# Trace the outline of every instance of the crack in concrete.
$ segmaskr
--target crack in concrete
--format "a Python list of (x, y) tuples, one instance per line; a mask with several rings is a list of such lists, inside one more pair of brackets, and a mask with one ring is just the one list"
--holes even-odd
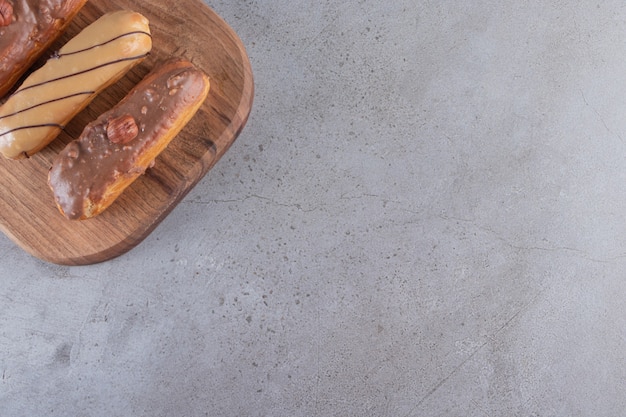
[(596, 108), (588, 102), (584, 93), (581, 89), (580, 91), (581, 95), (584, 102), (586, 106), (588, 106), (594, 113), (598, 118), (598, 119), (604, 127), (608, 133), (615, 136), (624, 144), (624, 140), (620, 134), (615, 132), (611, 129), (609, 127), (604, 118)]
[(486, 340), (478, 347), (466, 358), (459, 364), (446, 376), (436, 383), (404, 417), (408, 417), (441, 387), (461, 369), (479, 352), (490, 343), (494, 343), (498, 334), (510, 327), (513, 323), (521, 314), (529, 309), (531, 305), (535, 304), (545, 289), (541, 289), (526, 303), (523, 305), (504, 322), (503, 325), (494, 331), (489, 335), (485, 336)]
[(499, 241), (512, 249), (520, 251), (528, 251), (559, 252), (569, 254), (578, 258), (597, 263), (609, 264), (622, 259), (626, 258), (626, 252), (610, 257), (604, 258), (600, 258), (592, 256), (586, 251), (573, 247), (556, 245), (556, 246), (523, 245), (515, 244), (491, 228), (477, 224), (476, 220), (472, 219), (466, 219), (439, 215), (438, 217), (443, 220), (467, 223), (477, 229), (492, 235)]
[(290, 208), (295, 208), (305, 213), (312, 212), (319, 210), (319, 207), (305, 208), (302, 204), (298, 203), (285, 203), (279, 202), (271, 198), (259, 195), (254, 194), (238, 199), (221, 199), (205, 200), (191, 200), (186, 203), (189, 204), (195, 204), (206, 205), (213, 204), (236, 203), (243, 203), (251, 199), (256, 199), (269, 202), (273, 205), (281, 207)]

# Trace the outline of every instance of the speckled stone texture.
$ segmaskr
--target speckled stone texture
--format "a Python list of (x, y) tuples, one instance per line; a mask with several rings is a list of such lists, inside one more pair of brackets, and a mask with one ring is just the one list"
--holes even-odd
[(481, 417), (622, 416), (626, 407), (626, 125), (626, 6), (621, 2), (465, 1), (354, 0), (342, 1), (213, 1), (210, 5), (237, 31), (249, 51), (256, 82), (255, 104), (247, 126), (233, 147), (176, 209), (141, 245), (120, 258), (94, 266), (70, 268), (46, 264), (25, 254), (4, 236), (0, 237), (0, 416), (377, 416), (400, 417), (445, 416)]

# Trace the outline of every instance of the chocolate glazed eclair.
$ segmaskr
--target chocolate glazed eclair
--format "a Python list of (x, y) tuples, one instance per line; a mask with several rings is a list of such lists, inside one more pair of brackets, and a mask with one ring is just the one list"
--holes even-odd
[(107, 13), (84, 29), (64, 46), (39, 69), (31, 74), (0, 108), (0, 152), (5, 158), (18, 159), (29, 156), (40, 150), (57, 137), (66, 124), (92, 101), (105, 88), (116, 82), (134, 66), (143, 60), (151, 50), (152, 42), (148, 20), (139, 13), (125, 10)]
[(69, 219), (85, 219), (95, 216), (105, 210), (124, 190), (153, 164), (155, 159), (196, 113), (208, 95), (210, 85), (208, 77), (191, 63), (181, 59), (171, 59), (146, 76), (119, 104), (86, 126), (80, 137), (67, 145), (54, 161), (48, 175), (48, 183), (53, 192), (56, 204), (62, 214)]

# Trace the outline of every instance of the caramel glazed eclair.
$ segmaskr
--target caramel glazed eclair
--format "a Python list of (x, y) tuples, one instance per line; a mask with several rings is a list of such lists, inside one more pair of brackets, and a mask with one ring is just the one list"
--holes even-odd
[(151, 50), (152, 42), (148, 20), (139, 13), (126, 10), (121, 10), (104, 15), (83, 30), (66, 44), (42, 67), (31, 74), (0, 108), (0, 152), (5, 158), (18, 159), (29, 156), (40, 150), (57, 137), (66, 124), (92, 101), (94, 97), (107, 87), (116, 82), (134, 66), (143, 60)]
[(189, 62), (181, 59), (171, 59), (151, 72), (116, 106), (87, 125), (79, 138), (69, 143), (54, 161), (48, 175), (48, 183), (53, 192), (57, 206), (63, 215), (69, 219), (87, 219), (102, 212), (137, 178), (151, 166), (157, 156), (192, 118), (207, 97), (210, 86), (208, 77)]
[(8, 92), (24, 73), (65, 30), (74, 17), (85, 4), (87, 0), (0, 0), (0, 98)]

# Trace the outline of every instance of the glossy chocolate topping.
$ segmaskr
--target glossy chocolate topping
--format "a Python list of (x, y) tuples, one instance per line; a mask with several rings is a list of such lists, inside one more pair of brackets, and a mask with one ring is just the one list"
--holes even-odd
[(12, 71), (15, 65), (25, 60), (33, 47), (47, 42), (56, 29), (57, 21), (65, 18), (69, 5), (74, 1), (60, 0), (7, 0), (12, 6), (13, 22), (6, 26), (0, 26), (0, 79), (4, 73)]
[[(84, 216), (85, 201), (98, 203), (105, 198), (112, 184), (121, 177), (137, 177), (143, 173), (151, 161), (141, 161), (154, 146), (160, 146), (159, 142), (172, 127), (179, 124), (190, 103), (196, 102), (201, 95), (205, 94), (206, 82), (203, 73), (191, 65), (187, 66), (174, 65), (169, 67), (166, 63), (164, 72), (158, 70), (150, 74), (141, 82), (116, 106), (85, 127), (84, 131), (78, 139), (68, 144), (55, 160), (49, 174), (49, 183), (54, 192), (56, 201), (67, 218), (76, 220)], [(129, 127), (135, 124), (137, 128), (128, 134)]]

